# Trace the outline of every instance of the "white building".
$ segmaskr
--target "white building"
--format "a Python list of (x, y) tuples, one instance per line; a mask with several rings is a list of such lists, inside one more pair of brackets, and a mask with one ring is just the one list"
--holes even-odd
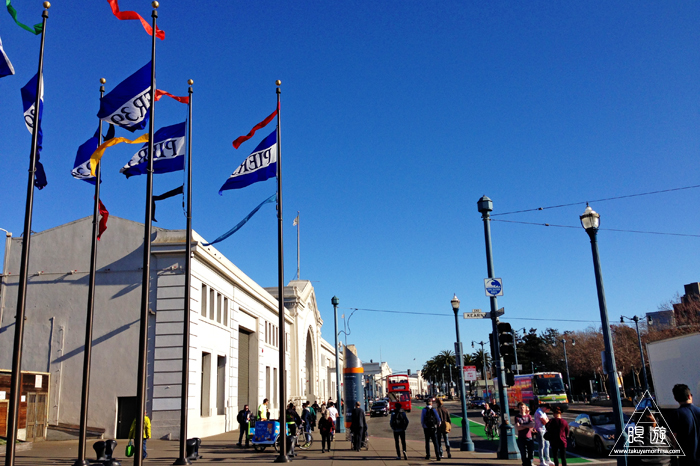
[(373, 362), (371, 359), (369, 363), (362, 363), (364, 372), (365, 380), (369, 380), (373, 385), (373, 396), (376, 398), (382, 398), (387, 396), (387, 377), (391, 375), (392, 371), (387, 362)]
[[(279, 373), (277, 288), (262, 288), (212, 246), (202, 247), (203, 239), (193, 232), (191, 296), (188, 315), (191, 324), (189, 358), (188, 436), (202, 437), (237, 429), (236, 414), (247, 403), (253, 412), (263, 398), (271, 399), (271, 416), (279, 416), (278, 379), (285, 376), (288, 400), (335, 398), (335, 347), (321, 338), (322, 321), (310, 281), (292, 281), (284, 288), (286, 355), (286, 374)], [(85, 218), (32, 235), (22, 369), (51, 373), (47, 420), (50, 425), (79, 423), (86, 314), (91, 218)], [(109, 228), (98, 245), (94, 325), (88, 426), (104, 428), (107, 438), (124, 438), (136, 413), (138, 344), (144, 225), (116, 217), (109, 217)], [(184, 288), (185, 230), (152, 229), (151, 300), (148, 327), (147, 409), (153, 421), (153, 436), (178, 438), (181, 395)], [(21, 243), (22, 238), (13, 238), (5, 261), (0, 314), (0, 368), (11, 368)]]
[(414, 373), (409, 375), (409, 388), (411, 392), (411, 396), (414, 397), (419, 394), (426, 394), (428, 390), (426, 381), (422, 378), (421, 371), (419, 370)]

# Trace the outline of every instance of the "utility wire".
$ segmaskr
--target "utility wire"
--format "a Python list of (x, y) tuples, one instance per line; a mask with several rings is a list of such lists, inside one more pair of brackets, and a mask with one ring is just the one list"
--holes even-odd
[(522, 210), (491, 214), (491, 217), (535, 211), (540, 211), (544, 210), (585, 204), (589, 202), (601, 202), (648, 195), (658, 194), (677, 191), (691, 189), (700, 188), (700, 185), (694, 185), (685, 187), (673, 188), (649, 192), (625, 195), (588, 201), (575, 202), (571, 203), (551, 206), (534, 208)]
[[(613, 229), (603, 228), (599, 228), (599, 230), (607, 231), (624, 232), (647, 234), (662, 235), (671, 236), (694, 237), (700, 238), (700, 235), (692, 234), (671, 233), (663, 232), (641, 231), (635, 230)], [(520, 221), (503, 220), (499, 219), (492, 219), (492, 221), (530, 225), (550, 227), (571, 228), (577, 229), (581, 228), (580, 226), (560, 225), (545, 223), (526, 222)]]
[[(343, 308), (348, 310), (385, 313), (417, 315), (424, 315), (440, 317), (454, 317), (454, 314), (431, 313), (423, 312), (401, 311), (383, 310), (360, 308)], [(541, 321), (564, 322), (574, 322), (597, 323), (597, 321), (571, 319), (558, 319), (536, 318), (508, 318), (508, 320), (520, 320)]]

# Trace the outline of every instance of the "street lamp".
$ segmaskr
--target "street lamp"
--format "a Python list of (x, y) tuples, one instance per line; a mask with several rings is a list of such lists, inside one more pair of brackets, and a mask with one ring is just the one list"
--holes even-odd
[(467, 416), (466, 395), (464, 379), (462, 347), (460, 339), (458, 314), (460, 302), (455, 293), (451, 303), (455, 318), (456, 334), (457, 341), (455, 349), (456, 360), (459, 371), (460, 396), (462, 412), (462, 439), (460, 445), (460, 451), (474, 451), (474, 444), (470, 435), (469, 422)]
[[(592, 251), (596, 284), (605, 350), (604, 370), (609, 374), (610, 393), (614, 417), (615, 429), (618, 436), (622, 437), (622, 443), (618, 442), (621, 446), (627, 444), (627, 435), (623, 428), (624, 424), (619, 389), (617, 381), (617, 373), (608, 315), (597, 241), (597, 234), (600, 223), (600, 215), (587, 206), (580, 218), (581, 224), (590, 239)], [(627, 466), (626, 456), (620, 456), (617, 460), (618, 466)]]
[[(567, 381), (569, 388), (569, 395), (571, 398), (572, 403), (573, 401), (573, 393), (572, 386), (570, 380), (570, 375), (568, 363), (568, 358), (566, 348), (567, 339), (563, 338), (565, 339), (557, 340), (563, 344), (565, 360), (567, 376)], [(572, 339), (571, 345), (575, 347), (575, 340)], [(552, 347), (556, 347), (556, 341), (552, 343)], [(564, 335), (566, 335), (570, 332), (564, 332)]]
[(338, 334), (338, 318), (337, 307), (339, 303), (339, 299), (334, 295), (331, 301), (334, 308), (335, 324), (335, 348), (336, 370), (336, 387), (338, 408), (337, 406), (338, 414), (338, 420), (336, 428), (339, 433), (345, 433), (345, 428), (343, 418), (344, 418), (342, 410), (340, 383), (339, 349)]
[[(638, 339), (638, 343), (640, 352), (642, 367), (644, 386), (645, 392), (649, 390), (647, 375), (645, 365), (645, 361), (639, 329), (639, 325), (640, 318), (636, 315), (631, 318), (624, 316), (620, 316), (620, 322), (624, 323), (625, 319), (635, 322)], [(651, 317), (648, 317), (648, 321), (651, 321)]]

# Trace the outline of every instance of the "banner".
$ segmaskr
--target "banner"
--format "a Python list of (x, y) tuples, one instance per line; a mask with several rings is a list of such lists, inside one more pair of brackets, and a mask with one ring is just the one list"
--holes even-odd
[(259, 181), (263, 181), (276, 176), (277, 162), (277, 131), (275, 130), (263, 140), (233, 173), (220, 189), (219, 194), (222, 195), (223, 190), (237, 189), (242, 188)]
[[(120, 20), (139, 20), (147, 33), (152, 36), (153, 33), (151, 25), (140, 15), (133, 11), (120, 11), (118, 4), (118, 0), (108, 0), (115, 18), (116, 17)], [(159, 29), (156, 25), (156, 37), (160, 39), (160, 40), (164, 40), (165, 36), (164, 30)], [(9, 0), (7, 0), (9, 5)]]
[[(95, 184), (95, 176), (91, 174), (91, 168), (90, 159), (92, 155), (97, 149), (99, 140), (97, 130), (94, 136), (88, 140), (78, 148), (74, 164), (74, 168), (71, 171), (71, 175), (76, 179), (85, 181), (93, 185)], [(107, 141), (115, 137), (115, 129), (114, 125), (109, 125), (108, 132), (103, 141)]]
[(150, 99), (151, 81), (151, 61), (119, 84), (110, 92), (102, 98), (99, 111), (97, 117), (106, 122), (119, 126), (133, 132), (145, 128), (149, 118), (151, 103)]
[(277, 198), (277, 194), (275, 193), (252, 210), (246, 217), (230, 230), (219, 237), (210, 243), (204, 243), (203, 246), (208, 246), (222, 241), (226, 239), (232, 235), (244, 226), (260, 209), (263, 205), (269, 203), (276, 202)]
[(3, 77), (15, 74), (15, 71), (9, 59), (4, 51), (2, 44), (2, 40), (0, 38), (0, 77)]
[(258, 129), (260, 129), (264, 127), (271, 122), (274, 117), (277, 116), (279, 108), (278, 108), (264, 120), (256, 125), (251, 130), (247, 135), (238, 137), (238, 138), (232, 142), (234, 149), (238, 149), (242, 143), (252, 138)]
[[(37, 73), (21, 90), (25, 124), (30, 134), (33, 134), (35, 111), (36, 94), (38, 75)], [(43, 166), (40, 161), (40, 154), (43, 144), (43, 133), (41, 127), (41, 123), (43, 112), (43, 99), (44, 89), (42, 80), (39, 99), (39, 110), (37, 118), (37, 129), (38, 133), (36, 149), (36, 167), (34, 185), (41, 190), (47, 185), (46, 175)]]
[[(178, 124), (159, 129), (154, 135), (154, 174), (167, 173), (180, 170), (184, 170), (185, 142), (186, 121)], [(128, 178), (137, 175), (146, 174), (148, 167), (148, 143), (146, 143), (120, 171)]]

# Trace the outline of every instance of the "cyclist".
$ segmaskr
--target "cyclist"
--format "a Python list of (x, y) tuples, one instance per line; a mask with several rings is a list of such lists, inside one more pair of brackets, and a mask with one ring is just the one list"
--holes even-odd
[(490, 406), (488, 403), (484, 403), (484, 408), (481, 413), (482, 417), (484, 421), (485, 428), (487, 433), (491, 432), (496, 423), (497, 414)]

